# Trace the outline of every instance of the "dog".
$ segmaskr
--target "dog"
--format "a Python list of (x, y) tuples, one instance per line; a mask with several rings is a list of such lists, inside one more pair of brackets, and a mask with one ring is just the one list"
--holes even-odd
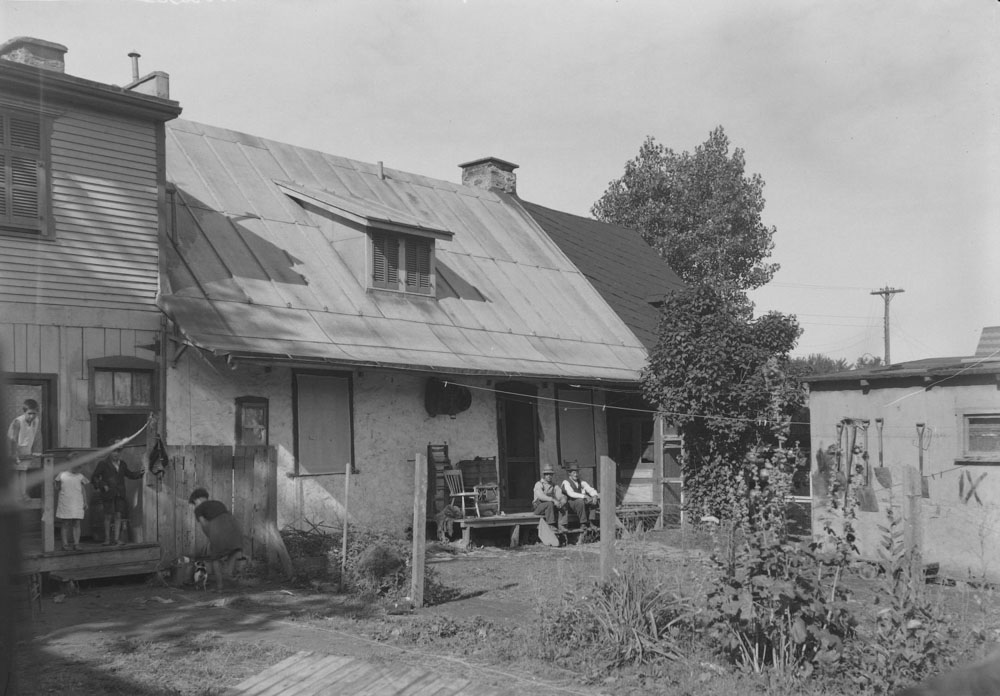
[(194, 564), (194, 568), (193, 577), (195, 586), (203, 591), (207, 589), (208, 572), (206, 563), (203, 561), (196, 561)]

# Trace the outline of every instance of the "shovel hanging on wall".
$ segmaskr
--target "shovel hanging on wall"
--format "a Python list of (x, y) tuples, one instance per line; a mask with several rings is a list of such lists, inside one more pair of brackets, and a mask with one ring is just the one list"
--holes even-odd
[(884, 466), (883, 429), (884, 423), (884, 419), (878, 417), (875, 421), (878, 434), (878, 466), (874, 471), (876, 480), (885, 488), (892, 488), (892, 481), (891, 470)]
[(859, 509), (864, 512), (878, 512), (879, 508), (877, 498), (874, 490), (871, 484), (872, 468), (870, 464), (869, 446), (868, 429), (871, 421), (866, 420), (862, 420), (860, 426), (863, 437), (863, 450), (862, 454), (863, 464), (863, 484), (859, 489), (857, 494)]

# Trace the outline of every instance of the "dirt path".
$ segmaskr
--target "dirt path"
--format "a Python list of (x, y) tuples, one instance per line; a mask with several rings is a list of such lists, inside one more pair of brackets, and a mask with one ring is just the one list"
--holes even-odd
[[(542, 681), (512, 668), (477, 665), (463, 659), (422, 649), (421, 645), (395, 645), (367, 637), (365, 623), (356, 618), (365, 614), (366, 607), (342, 596), (275, 586), (216, 594), (185, 588), (127, 585), (85, 589), (80, 595), (66, 597), (57, 603), (52, 596), (44, 597), (41, 610), (21, 624), (21, 636), (37, 654), (37, 664), (53, 664), (57, 661), (70, 664), (101, 664), (103, 651), (108, 639), (129, 639), (167, 645), (186, 636), (209, 632), (231, 641), (274, 644), (290, 651), (313, 651), (331, 655), (357, 657), (377, 663), (408, 664), (445, 673), (457, 673), (483, 687), (491, 687), (505, 693), (530, 693), (548, 696), (571, 694), (596, 694), (601, 692), (554, 681)], [(517, 601), (515, 595), (491, 598), (487, 592), (441, 606), (422, 610), (423, 614), (456, 617), (482, 615), (509, 620), (523, 620), (523, 601)], [(392, 617), (403, 627), (410, 617)], [(27, 693), (44, 693), (31, 691), (29, 683), (21, 684)]]

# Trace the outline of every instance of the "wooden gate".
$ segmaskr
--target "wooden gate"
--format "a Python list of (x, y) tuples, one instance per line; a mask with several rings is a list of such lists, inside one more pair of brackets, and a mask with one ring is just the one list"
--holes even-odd
[(273, 447), (183, 446), (167, 448), (169, 462), (161, 479), (153, 486), (145, 486), (143, 503), (147, 540), (159, 542), (164, 565), (180, 556), (191, 554), (196, 542), (204, 543), (203, 534), (197, 529), (189, 496), (196, 487), (206, 488), (212, 498), (224, 502), (240, 523), (244, 537), (243, 555), (255, 560), (272, 564), (278, 560), (280, 537), (277, 533), (276, 453)]

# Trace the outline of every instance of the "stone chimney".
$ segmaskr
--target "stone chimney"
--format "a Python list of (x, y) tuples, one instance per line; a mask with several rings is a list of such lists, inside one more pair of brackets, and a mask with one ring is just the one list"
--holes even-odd
[(493, 157), (485, 157), (459, 165), (462, 170), (462, 185), (487, 190), (497, 190), (516, 195), (516, 175), (514, 171), (519, 165)]
[(0, 44), (0, 59), (16, 62), (61, 73), (65, 72), (64, 54), (68, 51), (67, 46), (31, 37), (16, 37)]

